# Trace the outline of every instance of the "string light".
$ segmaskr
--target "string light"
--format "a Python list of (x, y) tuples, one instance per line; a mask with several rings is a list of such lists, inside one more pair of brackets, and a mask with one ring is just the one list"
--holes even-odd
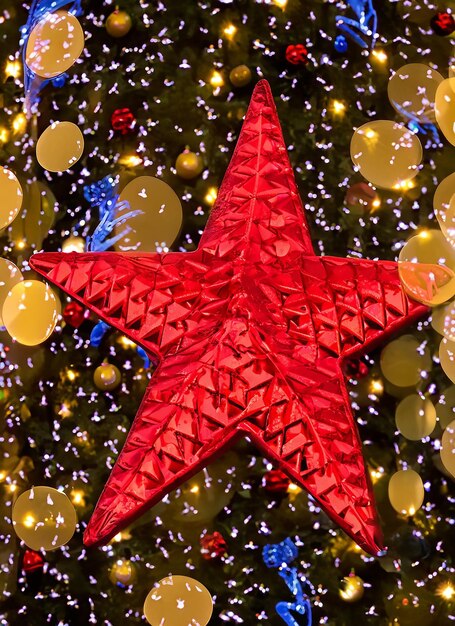
[(2, 482), (6, 479), (7, 473), (4, 471), (0, 471), (0, 482)]
[(74, 505), (83, 506), (85, 505), (85, 493), (81, 490), (72, 490), (70, 494), (71, 500)]
[(36, 521), (33, 515), (29, 514), (27, 515), (26, 515), (23, 521), (23, 525), (27, 528), (31, 528), (35, 525)]
[(416, 187), (416, 182), (412, 179), (409, 179), (401, 181), (393, 187), (394, 190), (407, 191)]
[(330, 106), (330, 110), (331, 110), (333, 114), (340, 116), (344, 114), (346, 110), (346, 105), (342, 101), (335, 99), (331, 101)]
[(370, 384), (370, 392), (376, 395), (382, 394), (383, 390), (384, 392), (384, 387), (383, 382), (379, 379), (373, 379)]
[(77, 372), (71, 369), (68, 369), (66, 372), (66, 376), (69, 381), (72, 382), (76, 379), (78, 375)]
[(215, 202), (217, 198), (218, 192), (218, 188), (216, 187), (210, 187), (207, 191), (204, 200), (208, 205), (212, 206)]
[(455, 589), (452, 585), (451, 583), (443, 583), (438, 589), (437, 594), (445, 600), (450, 601), (454, 599), (455, 597)]
[(10, 78), (11, 77), (15, 79), (16, 79), (20, 76), (22, 67), (20, 61), (16, 60), (10, 60), (6, 62), (5, 70), (5, 74), (6, 78)]
[(288, 1), (289, 0), (273, 0), (273, 4), (283, 10), (286, 8)]
[(388, 59), (388, 57), (384, 50), (378, 50), (376, 49), (371, 52), (371, 56), (374, 57), (372, 58), (382, 64), (386, 63)]
[(230, 23), (223, 28), (223, 34), (227, 39), (232, 40), (237, 32), (237, 28), (234, 24)]
[(0, 143), (4, 144), (8, 142), (10, 134), (7, 128), (3, 127), (0, 127)]
[(126, 155), (122, 156), (119, 160), (119, 163), (127, 167), (136, 167), (142, 163), (142, 159), (139, 155), (135, 154), (129, 154), (131, 155)]
[(22, 134), (26, 130), (27, 124), (27, 119), (24, 113), (18, 113), (14, 118), (12, 124), (12, 126), (14, 133), (18, 134)]
[(200, 489), (198, 485), (194, 485), (189, 489), (190, 493), (197, 494), (199, 493)]
[(213, 70), (209, 80), (211, 85), (214, 89), (214, 94), (216, 95), (219, 93), (220, 89), (224, 84), (224, 80), (222, 75), (219, 71), (215, 70)]

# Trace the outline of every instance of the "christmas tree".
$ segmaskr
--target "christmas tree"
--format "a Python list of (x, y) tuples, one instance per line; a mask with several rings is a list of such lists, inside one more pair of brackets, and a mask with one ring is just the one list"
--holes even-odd
[[(4, 2), (0, 5), (1, 55), (0, 165), (2, 258), (0, 268), (1, 427), (0, 454), (1, 527), (0, 614), (2, 624), (207, 624), (301, 624), (438, 625), (452, 624), (455, 601), (453, 565), (455, 387), (453, 313), (455, 259), (452, 217), (455, 183), (453, 171), (453, 2), (436, 5), (428, 1), (212, 0), (190, 3), (125, 0), (118, 7), (109, 0)], [(361, 301), (349, 300), (347, 273), (331, 278), (332, 300), (344, 316), (337, 336), (346, 349), (365, 342), (366, 354), (343, 359), (343, 372), (356, 424), (341, 421), (335, 410), (324, 436), (337, 446), (341, 478), (328, 489), (310, 489), (308, 458), (318, 473), (326, 467), (326, 445), (310, 454), (311, 438), (304, 439), (298, 473), (273, 461), (256, 444), (254, 430), (226, 449), (224, 431), (212, 429), (213, 445), (220, 452), (174, 489), (170, 477), (156, 504), (127, 517), (132, 500), (110, 497), (129, 524), (111, 527), (99, 548), (83, 544), (83, 534), (130, 431), (143, 397), (150, 400), (160, 383), (153, 345), (166, 346), (168, 329), (171, 358), (191, 330), (182, 310), (197, 298), (198, 281), (207, 280), (204, 315), (198, 322), (200, 340), (220, 314), (215, 302), (235, 292), (235, 267), (282, 227), (287, 237), (257, 252), (265, 283), (281, 286), (280, 300), (258, 300), (251, 323), (284, 347), (278, 327), (266, 328), (260, 306), (273, 318), (275, 304), (288, 315), (287, 333), (297, 342), (307, 341), (299, 286), (268, 266), (270, 257), (295, 261), (299, 244), (308, 256), (310, 234), (298, 244), (299, 219), (261, 223), (262, 214), (254, 213), (242, 253), (230, 257), (229, 266), (198, 267), (198, 244), (227, 259), (241, 212), (250, 201), (262, 207), (259, 191), (276, 194), (277, 213), (288, 210), (286, 191), (277, 190), (276, 176), (292, 177), (281, 147), (290, 160), (317, 256), (347, 258), (369, 269), (367, 260), (400, 261), (401, 288), (395, 264), (376, 265), (396, 274), (396, 284), (383, 273), (368, 279), (368, 325), (356, 327)], [(145, 253), (163, 253), (167, 270), (155, 276), (175, 306), (170, 320), (169, 298), (138, 313), (139, 289), (115, 297), (119, 253), (130, 252), (138, 264), (127, 280), (149, 280)], [(245, 173), (232, 156), (256, 84), (266, 78), (275, 100), (260, 86), (255, 90), (242, 145), (254, 152), (263, 186), (238, 197), (220, 188), (227, 169), (234, 178)], [(337, 514), (324, 501), (327, 490), (366, 488), (370, 481), (384, 540), (360, 541), (377, 517), (373, 504), (353, 495)], [(318, 290), (327, 278), (314, 271), (301, 290), (313, 297), (328, 354), (343, 354), (330, 333), (330, 312)], [(90, 271), (90, 291), (71, 252), (108, 253), (109, 264)], [(223, 365), (219, 365), (219, 386), (194, 401), (217, 397), (213, 413), (221, 421), (223, 399), (246, 383), (242, 379), (223, 387)], [(255, 364), (247, 388), (268, 389), (263, 409), (272, 421), (272, 392), (268, 377)], [(179, 369), (164, 384), (168, 396), (188, 381)], [(357, 471), (352, 471), (356, 426), (363, 444)], [(319, 378), (314, 392), (333, 401), (336, 392)], [(358, 530), (349, 507), (371, 511)], [(153, 311), (155, 325), (139, 338), (142, 320)], [(252, 130), (258, 114), (265, 128), (256, 145)], [(370, 345), (395, 323), (396, 335)], [(297, 444), (299, 434), (286, 426), (286, 441)], [(252, 349), (238, 331), (239, 354)], [(217, 215), (236, 204), (220, 228)], [(285, 150), (274, 115), (275, 105), (283, 129)], [(266, 169), (271, 161), (283, 163), (283, 172)], [(123, 326), (113, 319), (120, 309), (126, 312)], [(138, 499), (144, 485), (136, 484), (132, 497)], [(116, 476), (132, 470), (122, 462)], [(211, 215), (215, 230), (204, 230)], [(98, 305), (104, 291), (110, 304)], [(355, 288), (365, 294), (358, 274)], [(176, 593), (165, 607), (162, 599)]]

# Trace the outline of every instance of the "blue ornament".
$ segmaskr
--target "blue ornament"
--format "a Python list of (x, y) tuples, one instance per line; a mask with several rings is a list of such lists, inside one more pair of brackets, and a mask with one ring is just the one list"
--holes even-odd
[(334, 44), (334, 48), (336, 52), (340, 53), (344, 53), (347, 51), (348, 47), (348, 43), (346, 38), (342, 35), (338, 35), (335, 40)]
[[(310, 601), (303, 591), (302, 584), (296, 568), (289, 565), (298, 557), (298, 548), (290, 538), (287, 538), (279, 544), (269, 544), (264, 546), (262, 555), (265, 565), (269, 568), (277, 568), (279, 574), (282, 578), (295, 598), (294, 602), (279, 602), (275, 605), (277, 613), (288, 626), (312, 626), (312, 613)], [(305, 625), (301, 620), (297, 621), (294, 616), (294, 613), (305, 617)], [(310, 586), (308, 582), (304, 578), (304, 582), (308, 586)]]

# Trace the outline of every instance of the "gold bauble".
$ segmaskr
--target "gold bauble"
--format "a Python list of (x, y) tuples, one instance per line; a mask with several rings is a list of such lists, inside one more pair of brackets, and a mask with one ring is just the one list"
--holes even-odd
[(349, 603), (353, 603), (359, 601), (363, 597), (364, 593), (364, 581), (358, 576), (352, 573), (350, 575), (343, 578), (340, 584), (339, 592), (340, 598)]
[(185, 576), (172, 575), (160, 580), (147, 596), (144, 605), (144, 614), (150, 626), (189, 626), (193, 625), (206, 626), (210, 620), (213, 610), (213, 600), (207, 588), (195, 579)]
[(63, 241), (62, 248), (62, 252), (68, 253), (72, 252), (76, 252), (81, 253), (85, 251), (85, 240), (81, 237), (76, 236), (72, 235)]
[(105, 391), (109, 391), (114, 389), (120, 384), (121, 380), (121, 374), (118, 368), (114, 365), (105, 362), (98, 366), (95, 371), (93, 379), (95, 384), (98, 389)]
[(430, 371), (432, 362), (428, 347), (421, 348), (421, 342), (411, 335), (404, 335), (398, 339), (389, 343), (381, 352), (380, 361), (381, 370), (386, 379), (398, 387), (410, 387), (417, 384), (420, 380), (422, 371)]
[(422, 506), (424, 499), (424, 488), (422, 480), (419, 474), (410, 468), (405, 470), (400, 470), (393, 474), (389, 482), (388, 489), (389, 499), (392, 506), (397, 512), (406, 515), (414, 515), (418, 509)]
[(75, 62), (82, 52), (84, 45), (84, 32), (77, 18), (66, 10), (59, 10), (55, 12), (48, 12), (36, 25), (29, 36), (26, 48), (26, 63), (30, 70), (40, 77), (49, 79), (57, 76), (68, 70)]
[(3, 325), (1, 314), (2, 308), (8, 294), (12, 287), (24, 279), (23, 278), (22, 274), (17, 266), (7, 259), (0, 258), (0, 325)]
[(115, 585), (122, 587), (133, 585), (137, 579), (137, 567), (135, 563), (128, 559), (118, 559), (109, 570), (109, 580)]
[(188, 149), (186, 149), (177, 157), (175, 165), (178, 176), (186, 180), (190, 180), (199, 176), (203, 169), (203, 162), (201, 157)]
[(351, 140), (350, 150), (353, 163), (367, 180), (374, 185), (382, 188), (393, 189), (412, 178), (417, 174), (423, 153), (421, 144), (417, 136), (410, 131), (406, 126), (389, 120), (374, 120), (363, 125), (356, 130)]
[(76, 124), (66, 121), (53, 123), (45, 129), (39, 138), (36, 147), (36, 156), (39, 163), (43, 168), (51, 172), (64, 172), (71, 168), (81, 158), (84, 148), (84, 138), (82, 132)]
[(406, 397), (398, 404), (395, 415), (396, 424), (398, 429), (405, 438), (416, 441), (428, 436), (433, 432), (436, 424), (436, 410), (431, 401), (427, 398), (423, 398), (417, 394), (413, 394)]
[(13, 505), (12, 518), (13, 526), (17, 535), (30, 548), (34, 550), (54, 550), (68, 543), (72, 537), (76, 528), (77, 518), (74, 507), (66, 495), (62, 492), (46, 486), (37, 486), (21, 494)]
[(229, 75), (229, 79), (231, 83), (234, 87), (241, 87), (245, 86), (250, 83), (252, 76), (251, 71), (248, 66), (244, 65), (239, 65), (232, 69)]
[(423, 231), (409, 239), (400, 251), (398, 262), (399, 275), (404, 288), (409, 295), (414, 299), (429, 306), (437, 306), (451, 299), (455, 294), (455, 251), (440, 230), (432, 229)]
[(61, 306), (60, 302), (48, 284), (36, 280), (24, 280), (14, 285), (8, 294), (3, 305), (2, 312), (3, 322), (9, 334), (21, 344), (29, 346), (37, 345), (47, 340), (52, 333), (57, 323)]
[(132, 28), (132, 20), (130, 16), (126, 11), (120, 10), (116, 10), (107, 17), (106, 23), (106, 30), (110, 36), (116, 38), (120, 38), (126, 36)]

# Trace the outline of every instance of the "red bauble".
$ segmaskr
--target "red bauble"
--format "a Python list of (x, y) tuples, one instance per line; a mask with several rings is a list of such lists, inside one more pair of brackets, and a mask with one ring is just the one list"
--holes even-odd
[(36, 572), (34, 571), (42, 570), (44, 565), (44, 560), (41, 554), (31, 549), (27, 549), (23, 555), (22, 564), (22, 568), (25, 573)]
[(201, 551), (202, 556), (206, 560), (215, 560), (221, 558), (227, 551), (227, 544), (224, 538), (219, 532), (215, 531), (214, 533), (210, 534), (206, 534), (200, 539)]
[(67, 324), (75, 328), (79, 328), (84, 321), (88, 311), (77, 302), (69, 302), (65, 307), (63, 313), (63, 318), (66, 323)]
[(455, 29), (455, 20), (452, 14), (445, 11), (440, 11), (433, 16), (430, 22), (432, 28), (436, 35), (445, 36), (451, 35)]
[(288, 45), (286, 49), (286, 60), (290, 63), (294, 65), (304, 65), (308, 63), (308, 51), (306, 47), (302, 44), (297, 44), (295, 45)]
[(32, 255), (29, 263), (37, 271), (160, 360), (124, 446), (83, 536), (87, 545), (103, 544), (244, 435), (297, 485), (307, 490), (332, 520), (366, 551), (376, 555), (382, 548), (382, 538), (371, 487), (342, 369), (345, 358), (357, 357), (428, 312), (428, 308), (409, 299), (402, 288), (396, 262), (316, 256), (286, 149), (272, 95), (266, 80), (256, 85), (234, 154), (198, 248), (191, 253), (152, 253), (136, 252), (44, 253)]
[(266, 491), (270, 493), (279, 494), (283, 495), (287, 493), (287, 490), (291, 482), (288, 476), (278, 469), (272, 469), (267, 472), (264, 476), (263, 481), (263, 485)]
[(111, 125), (114, 131), (118, 132), (122, 135), (126, 135), (130, 134), (133, 130), (136, 122), (136, 118), (132, 112), (129, 108), (120, 108), (115, 110), (112, 114), (111, 119)]
[(346, 376), (351, 379), (360, 380), (368, 375), (369, 371), (368, 365), (359, 359), (347, 359), (344, 364), (343, 370)]

